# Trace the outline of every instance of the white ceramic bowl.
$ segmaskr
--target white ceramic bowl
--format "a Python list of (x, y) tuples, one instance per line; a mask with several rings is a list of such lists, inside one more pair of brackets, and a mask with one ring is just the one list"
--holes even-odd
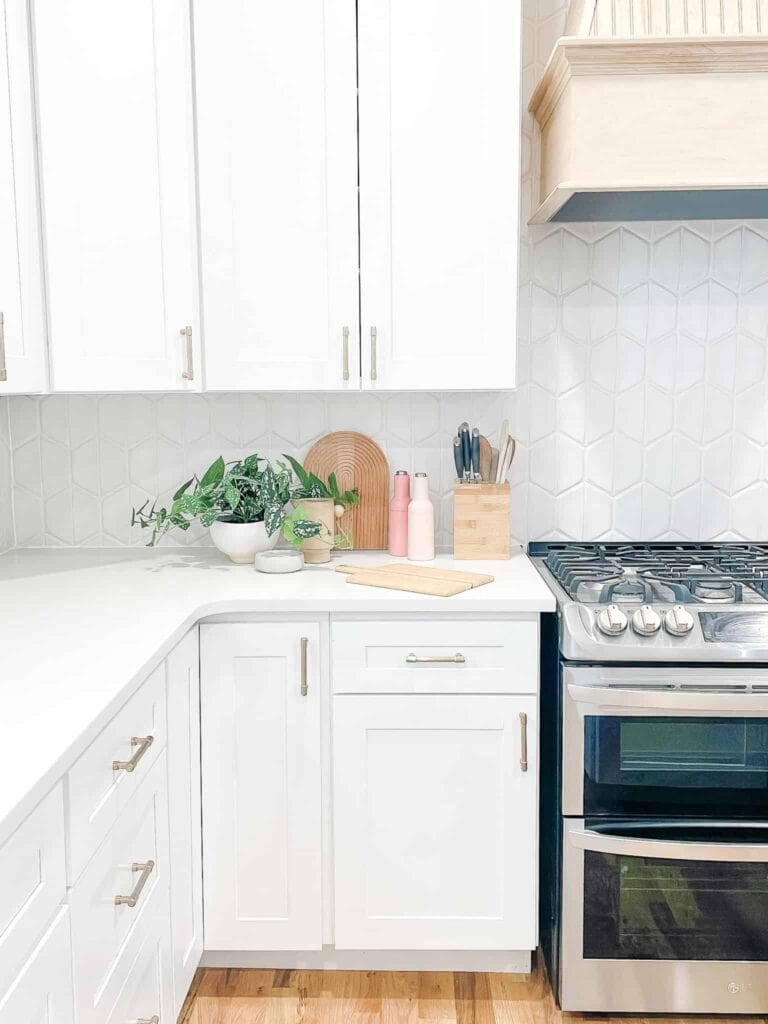
[(262, 573), (277, 574), (290, 573), (302, 570), (305, 563), (304, 556), (301, 551), (289, 550), (275, 550), (256, 553), (255, 558), (255, 568)]
[(243, 564), (253, 564), (256, 553), (273, 549), (279, 540), (280, 534), (279, 529), (269, 538), (264, 522), (246, 524), (222, 521), (215, 521), (210, 528), (210, 535), (214, 545), (233, 562)]

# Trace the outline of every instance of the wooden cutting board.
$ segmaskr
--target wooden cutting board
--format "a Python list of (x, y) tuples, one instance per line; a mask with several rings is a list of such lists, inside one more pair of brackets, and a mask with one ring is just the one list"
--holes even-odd
[(341, 491), (356, 489), (360, 495), (360, 504), (349, 508), (337, 522), (339, 533), (351, 534), (353, 549), (376, 550), (386, 549), (388, 541), (389, 467), (382, 449), (367, 436), (352, 431), (341, 431), (326, 435), (311, 448), (303, 462), (306, 469), (327, 481), (329, 473), (335, 473)]
[(407, 563), (388, 563), (379, 567), (368, 567), (349, 565), (338, 565), (335, 571), (347, 573), (347, 583), (357, 584), (430, 595), (447, 597), (462, 593), (493, 581), (494, 577), (487, 574), (476, 573), (414, 565)]
[(337, 572), (348, 574), (357, 574), (370, 571), (394, 573), (399, 575), (414, 576), (456, 582), (469, 583), (471, 587), (481, 586), (494, 581), (494, 576), (490, 574), (426, 566), (410, 563), (400, 563), (396, 562), (373, 566), (366, 566), (350, 564), (340, 564), (335, 567)]

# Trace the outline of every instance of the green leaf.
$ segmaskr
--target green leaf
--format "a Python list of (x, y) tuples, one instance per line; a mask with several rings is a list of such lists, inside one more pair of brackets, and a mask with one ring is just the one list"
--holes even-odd
[(179, 488), (173, 496), (172, 500), (175, 501), (182, 497), (190, 486), (194, 481), (195, 477), (191, 478)]
[(294, 458), (284, 453), (284, 457), (288, 462), (292, 468), (296, 476), (303, 487), (309, 488), (310, 484), (310, 476), (301, 464)]
[(241, 500), (241, 494), (238, 488), (234, 482), (228, 481), (224, 488), (224, 495), (225, 499), (234, 512), (236, 510)]
[(285, 518), (285, 508), (282, 502), (278, 501), (272, 501), (265, 506), (264, 513), (264, 521), (267, 533), (271, 537), (275, 532), (281, 528)]
[(200, 481), (200, 486), (204, 488), (220, 483), (224, 476), (226, 467), (222, 456), (219, 456), (206, 471)]

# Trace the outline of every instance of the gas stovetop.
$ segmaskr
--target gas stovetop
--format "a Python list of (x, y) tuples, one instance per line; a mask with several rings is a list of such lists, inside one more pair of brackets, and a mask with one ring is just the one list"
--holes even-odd
[(528, 551), (556, 594), (561, 615), (560, 632), (562, 656), (581, 660), (768, 661), (768, 544), (736, 543), (540, 543), (531, 544)]

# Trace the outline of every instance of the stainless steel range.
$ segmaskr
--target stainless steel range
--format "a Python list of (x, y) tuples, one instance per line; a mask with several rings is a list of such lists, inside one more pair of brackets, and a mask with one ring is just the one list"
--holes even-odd
[(558, 611), (542, 624), (542, 943), (563, 1010), (651, 1013), (767, 1013), (768, 1004), (768, 544), (572, 544), (531, 544), (529, 553), (558, 598)]

